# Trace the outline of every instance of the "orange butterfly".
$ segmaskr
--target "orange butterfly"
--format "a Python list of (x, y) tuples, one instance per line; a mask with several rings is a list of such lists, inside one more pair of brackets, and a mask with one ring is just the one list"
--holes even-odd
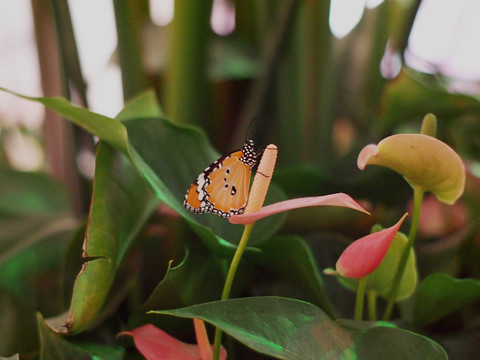
[(256, 165), (259, 154), (255, 151), (253, 139), (247, 141), (242, 148), (226, 155), (217, 160), (204, 170), (190, 186), (185, 196), (184, 207), (188, 210), (195, 213), (213, 213), (225, 218), (235, 214), (242, 214), (246, 205), (250, 184), (251, 170)]

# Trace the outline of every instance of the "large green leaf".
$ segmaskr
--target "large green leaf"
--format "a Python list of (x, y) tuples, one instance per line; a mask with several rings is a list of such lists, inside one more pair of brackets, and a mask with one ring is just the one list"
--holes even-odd
[(92, 357), (87, 353), (73, 345), (56, 333), (47, 325), (42, 316), (38, 312), (37, 317), (37, 324), (40, 346), (39, 360), (63, 360), (67, 359), (84, 360), (92, 360)]
[(400, 360), (404, 359), (413, 360), (448, 360), (448, 356), (442, 347), (432, 340), (421, 335), (402, 329), (380, 326), (382, 327), (374, 327), (367, 330), (358, 332), (355, 341), (355, 349), (358, 359), (369, 359)]
[(105, 301), (119, 266), (132, 242), (158, 203), (157, 199), (153, 198), (142, 180), (132, 168), (131, 164), (123, 159), (108, 143), (100, 142), (97, 151), (93, 193), (88, 225), (83, 247), (83, 257), (86, 261), (76, 279), (73, 291), (71, 305), (66, 326), (67, 330), (71, 333), (76, 333), (85, 329), (98, 315)]
[(423, 360), (427, 359), (438, 360), (447, 359), (445, 351), (432, 340), (409, 331), (383, 326), (371, 327), (371, 325), (344, 328), (333, 321), (322, 311), (313, 305), (302, 301), (287, 298), (273, 297), (254, 297), (228, 300), (202, 304), (180, 309), (151, 312), (190, 318), (199, 318), (211, 323), (253, 349), (276, 358), (292, 360), (352, 359), (401, 360)]
[(287, 277), (297, 286), (306, 292), (314, 302), (328, 314), (333, 316), (331, 306), (324, 292), (322, 277), (318, 270), (318, 267), (310, 249), (304, 240), (298, 236), (276, 236), (259, 245), (260, 253), (249, 254), (247, 258), (253, 261), (258, 265), (262, 267), (266, 267), (269, 271), (273, 271)]
[(220, 298), (223, 281), (217, 261), (206, 253), (192, 246), (186, 254), (182, 262), (176, 266), (172, 267), (171, 262), (164, 277), (160, 282), (142, 307), (143, 312), (157, 308), (168, 308), (181, 307), (215, 300)]
[(172, 318), (167, 322), (159, 318), (153, 318), (146, 312), (155, 309), (172, 309), (217, 300), (220, 298), (223, 287), (224, 279), (222, 275), (221, 268), (217, 258), (209, 255), (208, 251), (200, 244), (189, 244), (189, 248), (182, 262), (174, 267), (170, 261), (166, 273), (145, 302), (129, 320), (129, 327), (136, 327), (148, 323), (154, 324), (165, 331), (176, 336), (191, 336), (191, 324), (189, 320), (178, 318)]
[(352, 339), (349, 333), (344, 331), (324, 313), (316, 307), (303, 301), (277, 297), (254, 297), (212, 302), (180, 309), (153, 312), (160, 314), (168, 314), (183, 317), (193, 317), (200, 318), (220, 328), (238, 340), (255, 350), (282, 359), (355, 359), (352, 349)]
[(473, 279), (456, 279), (446, 274), (440, 273), (435, 273), (424, 279), (420, 285), (416, 293), (414, 305), (414, 322), (417, 326), (421, 327), (432, 323), (443, 318), (448, 315), (480, 300), (480, 281)]
[(337, 320), (337, 323), (344, 328), (352, 331), (356, 334), (354, 343), (358, 359), (407, 359), (411, 360), (416, 359), (437, 360), (448, 359), (447, 355), (443, 348), (435, 342), (426, 337), (407, 330), (401, 329), (390, 323), (386, 322), (378, 322), (346, 320)]
[(84, 351), (92, 356), (93, 360), (123, 360), (125, 357), (125, 348), (118, 346), (107, 346), (103, 345), (86, 343), (87, 344), (76, 344), (77, 347)]

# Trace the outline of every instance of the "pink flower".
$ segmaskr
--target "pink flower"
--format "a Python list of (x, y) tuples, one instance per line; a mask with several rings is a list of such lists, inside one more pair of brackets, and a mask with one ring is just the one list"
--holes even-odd
[(247, 224), (255, 222), (265, 217), (289, 210), (300, 208), (316, 206), (333, 206), (350, 208), (359, 211), (369, 214), (370, 213), (366, 210), (348, 195), (343, 193), (336, 193), (323, 196), (299, 198), (283, 201), (263, 207), (257, 212), (231, 216), (228, 220), (234, 224)]
[[(150, 324), (148, 324), (129, 331), (122, 332), (118, 335), (131, 335), (134, 339), (135, 345), (140, 353), (148, 360), (212, 360), (212, 348), (208, 343), (208, 338), (200, 335), (196, 325), (198, 345), (194, 344), (189, 344), (182, 342)], [(221, 348), (220, 359), (224, 360), (228, 357), (224, 348)]]
[(361, 278), (373, 272), (380, 264), (384, 258), (395, 236), (407, 215), (406, 213), (396, 224), (389, 228), (370, 234), (355, 241), (344, 250), (336, 264), (336, 269), (343, 277), (352, 278)]

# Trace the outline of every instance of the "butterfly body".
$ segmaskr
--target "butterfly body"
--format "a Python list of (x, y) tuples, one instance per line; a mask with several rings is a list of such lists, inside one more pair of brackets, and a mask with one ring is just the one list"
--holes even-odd
[(244, 213), (243, 212), (247, 202), (251, 173), (252, 168), (256, 165), (258, 155), (254, 148), (254, 141), (248, 140), (242, 148), (224, 156), (217, 160), (204, 170), (190, 186), (185, 196), (184, 205), (187, 210), (196, 213), (213, 213), (225, 218), (231, 217), (231, 215)]

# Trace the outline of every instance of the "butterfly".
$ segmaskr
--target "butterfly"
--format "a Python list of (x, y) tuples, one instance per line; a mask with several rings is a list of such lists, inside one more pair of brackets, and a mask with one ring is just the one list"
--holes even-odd
[(185, 196), (184, 203), (184, 207), (189, 211), (196, 213), (214, 213), (224, 218), (228, 218), (232, 215), (243, 213), (247, 200), (249, 189), (252, 168), (256, 165), (259, 154), (255, 149), (253, 140), (247, 140), (241, 149), (232, 152), (223, 156), (214, 162), (204, 170), (190, 186)]

